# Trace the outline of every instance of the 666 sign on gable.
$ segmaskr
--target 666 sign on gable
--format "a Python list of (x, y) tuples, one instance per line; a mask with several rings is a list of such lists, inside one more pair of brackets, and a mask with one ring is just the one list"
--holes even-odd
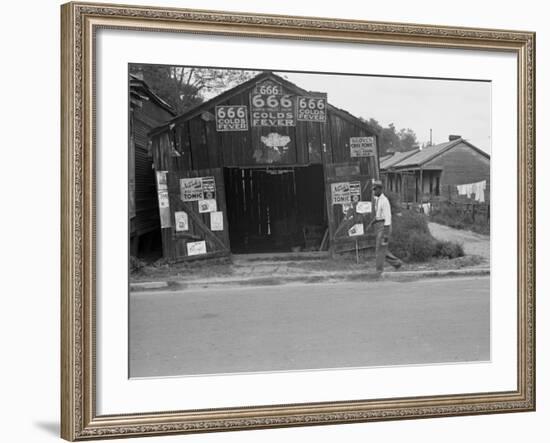
[(216, 106), (215, 110), (216, 114), (216, 130), (220, 132), (231, 131), (248, 131), (247, 106), (245, 105), (236, 105), (234, 106)]
[(250, 112), (246, 104), (220, 105), (215, 107), (216, 130), (220, 132), (241, 131), (248, 131), (249, 127), (255, 128), (296, 127), (298, 121), (305, 122), (314, 122), (323, 124), (327, 122), (327, 93), (311, 92), (307, 95), (297, 94), (272, 79), (267, 79), (257, 83), (250, 91), (249, 100)]
[(289, 94), (284, 90), (282, 85), (272, 80), (266, 80), (256, 85), (250, 95), (251, 117), (251, 126), (256, 127), (296, 126), (295, 96)]

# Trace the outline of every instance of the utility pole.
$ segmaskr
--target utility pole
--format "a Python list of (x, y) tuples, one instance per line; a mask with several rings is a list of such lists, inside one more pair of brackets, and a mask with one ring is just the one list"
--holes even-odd
[(432, 139), (432, 128), (430, 128), (430, 146), (434, 145), (433, 144)]

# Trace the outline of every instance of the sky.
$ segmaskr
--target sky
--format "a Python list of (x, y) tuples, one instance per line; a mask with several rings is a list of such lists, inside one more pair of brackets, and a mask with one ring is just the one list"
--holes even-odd
[(330, 103), (364, 119), (375, 118), (383, 127), (393, 123), (397, 129), (410, 128), (416, 133), (418, 140), (421, 144), (430, 141), (430, 127), (432, 131), (432, 139), (435, 144), (447, 141), (450, 134), (457, 134), (487, 152), (491, 153), (491, 83), (478, 81), (382, 77), (320, 74), (286, 73), (279, 74), (302, 88), (312, 91), (326, 92)]
[[(461, 136), (471, 143), (490, 154), (491, 150), (491, 83), (486, 81), (433, 79), (423, 78), (391, 77), (287, 72), (274, 72), (306, 90), (327, 93), (328, 102), (335, 106), (367, 120), (373, 118), (386, 128), (392, 122), (398, 131), (403, 128), (414, 130), (420, 145), (430, 141), (430, 128), (432, 131), (432, 140), (434, 144), (446, 142), (451, 134)], [(213, 98), (208, 95), (205, 99)]]

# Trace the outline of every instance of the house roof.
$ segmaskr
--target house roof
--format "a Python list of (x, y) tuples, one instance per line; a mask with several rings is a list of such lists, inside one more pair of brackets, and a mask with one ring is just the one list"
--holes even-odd
[(464, 144), (468, 146), (485, 157), (490, 158), (489, 154), (478, 148), (462, 138), (435, 145), (429, 146), (417, 151), (412, 155), (406, 157), (397, 162), (393, 163), (391, 167), (398, 169), (404, 169), (414, 167), (419, 167), (434, 159), (436, 157), (456, 146), (460, 144)]
[[(216, 105), (225, 101), (231, 97), (240, 94), (245, 90), (254, 86), (256, 83), (265, 79), (272, 79), (281, 84), (290, 91), (298, 95), (309, 95), (313, 96), (322, 94), (315, 91), (308, 91), (299, 87), (295, 84), (270, 71), (264, 71), (252, 78), (216, 96), (211, 99), (192, 108), (186, 112), (172, 119), (165, 124), (154, 129), (150, 132), (150, 136), (164, 131), (172, 125), (188, 120), (200, 114)], [(348, 112), (342, 109), (336, 107), (327, 102), (327, 107), (329, 111), (334, 113), (351, 123), (364, 128), (372, 134), (376, 134), (376, 131), (369, 124)]]
[(420, 151), (418, 149), (414, 149), (409, 151), (401, 152), (395, 152), (391, 154), (385, 156), (380, 159), (380, 170), (388, 169), (392, 167), (396, 164), (402, 161)]
[(174, 116), (176, 115), (175, 111), (172, 106), (154, 92), (146, 82), (135, 75), (130, 74), (130, 99), (131, 103), (141, 107), (142, 101), (145, 100), (150, 100)]

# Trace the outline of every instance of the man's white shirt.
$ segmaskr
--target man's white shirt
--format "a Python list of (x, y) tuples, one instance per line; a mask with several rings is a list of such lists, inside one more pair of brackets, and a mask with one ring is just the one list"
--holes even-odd
[(385, 195), (382, 194), (378, 197), (374, 196), (375, 202), (375, 220), (384, 220), (384, 226), (390, 226), (392, 222), (391, 207), (389, 201)]

